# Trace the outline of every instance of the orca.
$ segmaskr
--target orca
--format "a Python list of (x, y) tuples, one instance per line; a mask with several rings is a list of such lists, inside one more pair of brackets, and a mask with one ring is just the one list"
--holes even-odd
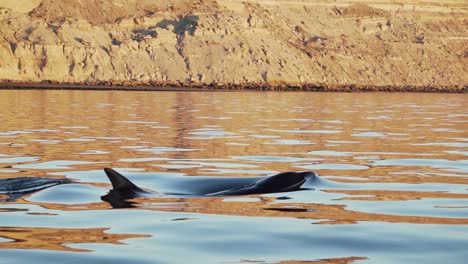
[(13, 202), (17, 200), (26, 195), (34, 193), (57, 185), (72, 183), (72, 181), (67, 179), (44, 178), (40, 177), (19, 177), (13, 178), (0, 179), (0, 194), (5, 195), (5, 199), (0, 197), (0, 202)]
[[(301, 186), (309, 179), (314, 179), (317, 177), (314, 172), (307, 171), (305, 172), (285, 172), (270, 176), (259, 178), (258, 177), (234, 179), (230, 178), (225, 180), (229, 184), (224, 184), (219, 180), (208, 190), (201, 192), (196, 191), (176, 194), (177, 196), (190, 197), (206, 197), (229, 196), (234, 196), (258, 194), (276, 193), (297, 191), (302, 190)], [(159, 195), (164, 195), (157, 192), (140, 188), (125, 177), (111, 168), (105, 168), (104, 171), (112, 184), (112, 188), (109, 193), (101, 197), (102, 200), (110, 203), (112, 207), (119, 208), (134, 207), (134, 202), (130, 201), (132, 198)], [(208, 180), (204, 179), (200, 182), (205, 182)]]

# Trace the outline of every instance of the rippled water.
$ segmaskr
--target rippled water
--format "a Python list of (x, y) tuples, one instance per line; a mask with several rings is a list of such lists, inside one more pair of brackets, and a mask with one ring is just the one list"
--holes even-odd
[[(0, 254), (0, 263), (82, 263), (87, 260), (93, 263), (303, 263), (464, 263), (468, 257), (468, 97), (464, 95), (432, 94), (395, 94), (377, 93), (355, 94), (321, 93), (193, 92), (6, 91), (0, 91), (0, 186)], [(137, 208), (115, 209), (99, 198), (111, 188), (103, 170), (104, 166), (115, 168), (140, 186), (157, 191), (192, 177), (244, 177), (270, 175), (278, 172), (313, 170), (320, 178), (306, 190), (297, 192), (231, 197), (181, 197), (164, 195), (135, 199)], [(14, 194), (6, 184), (27, 181), (23, 177), (33, 177), (39, 181), (54, 179), (49, 185), (23, 185), (24, 192)]]

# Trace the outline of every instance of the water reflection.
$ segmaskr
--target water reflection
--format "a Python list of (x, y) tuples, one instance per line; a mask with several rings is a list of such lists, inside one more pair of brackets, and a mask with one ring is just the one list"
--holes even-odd
[(118, 234), (106, 233), (110, 228), (77, 229), (49, 228), (27, 227), (0, 227), (0, 237), (6, 240), (5, 242), (0, 241), (0, 249), (33, 249), (80, 252), (88, 252), (94, 250), (75, 248), (68, 244), (89, 243), (99, 243), (120, 244), (124, 244), (123, 240), (127, 239), (148, 237), (147, 235), (131, 234)]
[(356, 261), (362, 260), (366, 260), (368, 258), (364, 257), (347, 257), (343, 258), (339, 258), (325, 259), (314, 261), (293, 261), (295, 260), (287, 261), (281, 261), (278, 263), (283, 264), (302, 264), (306, 263), (321, 264), (344, 264), (353, 263)]
[[(232, 252), (235, 260), (277, 262), (282, 259), (300, 259), (336, 263), (359, 262), (365, 258), (382, 260), (394, 259), (387, 250), (355, 249), (346, 234), (364, 240), (369, 244), (378, 242), (371, 232), (353, 231), (377, 223), (382, 230), (391, 227), (397, 236), (406, 237), (407, 230), (429, 224), (443, 242), (453, 248), (463, 244), (456, 236), (459, 232), (444, 233), (455, 225), (464, 228), (468, 223), (466, 210), (468, 198), (467, 143), (467, 97), (463, 95), (417, 94), (379, 94), (261, 93), (180, 93), (52, 91), (0, 91), (0, 179), (28, 177), (69, 179), (75, 183), (35, 191), (8, 202), (9, 194), (0, 193), (0, 226), (4, 226), (0, 247), (29, 249), (36, 242), (37, 249), (70, 250), (86, 250), (69, 244), (108, 240), (117, 243), (128, 235), (110, 236), (99, 228), (102, 217), (115, 214), (109, 205), (98, 198), (110, 188), (102, 167), (119, 168), (128, 172), (138, 185), (158, 190), (158, 184), (175, 182), (178, 177), (234, 177), (261, 176), (286, 171), (312, 170), (318, 173), (323, 181), (308, 191), (286, 194), (223, 198), (146, 197), (132, 200), (136, 207), (121, 214), (140, 224), (118, 233), (127, 234), (145, 233), (153, 237), (159, 232), (167, 232), (162, 241), (184, 237), (184, 232), (195, 233), (200, 237), (211, 239), (209, 245), (220, 243), (210, 233), (194, 228), (208, 218), (211, 222), (225, 215), (228, 222), (243, 221), (243, 226), (228, 227), (221, 223), (216, 231), (223, 233), (242, 233), (248, 225), (263, 226), (279, 221), (306, 221), (301, 231), (317, 226), (331, 228), (340, 226), (349, 233), (332, 233), (328, 246), (337, 248), (316, 258), (306, 245), (318, 245), (323, 242), (309, 236), (299, 247), (286, 247), (295, 239), (283, 240), (279, 232), (295, 233), (294, 225), (287, 224), (269, 229), (269, 233), (253, 230), (248, 231), (255, 236), (269, 234), (288, 250), (276, 250), (275, 258), (249, 257), (248, 250)], [(193, 219), (189, 221), (169, 221), (178, 228), (154, 230), (150, 228), (154, 219), (164, 218), (167, 213), (171, 219)], [(78, 219), (93, 212), (103, 215), (87, 219), (90, 228), (77, 227), (62, 220), (69, 219), (69, 214)], [(412, 237), (411, 246), (420, 245), (422, 250), (436, 250), (426, 236)], [(424, 251), (412, 252), (408, 248), (394, 248), (393, 253), (410, 259), (422, 256)], [(207, 256), (201, 248), (190, 244), (192, 256)], [(463, 260), (463, 254), (450, 251), (456, 260)], [(173, 258), (176, 254), (175, 247), (166, 249)], [(47, 238), (59, 233), (65, 234), (55, 240)], [(106, 251), (96, 246), (90, 246), (89, 250)], [(231, 246), (232, 251), (243, 247), (236, 244)], [(224, 258), (216, 258), (215, 263), (226, 262)], [(286, 251), (296, 252), (294, 256), (286, 255)], [(111, 229), (122, 226), (110, 223)], [(273, 240), (260, 243), (274, 244)]]
[[(218, 197), (187, 198), (169, 197), (139, 197), (126, 201), (119, 199), (122, 204), (116, 208), (126, 207), (163, 212), (185, 212), (218, 215), (229, 215), (251, 217), (283, 217), (313, 220), (314, 224), (347, 224), (365, 221), (376, 221), (394, 223), (468, 225), (468, 216), (465, 211), (460, 211), (464, 217), (457, 217), (457, 213), (452, 217), (421, 216), (405, 215), (406, 207), (399, 210), (400, 214), (373, 213), (349, 209), (345, 204), (336, 204), (340, 201), (354, 200), (365, 201), (405, 201), (432, 198), (458, 199), (466, 204), (467, 194), (445, 194), (441, 192), (426, 192), (366, 190), (326, 190), (332, 194), (346, 194), (344, 195), (333, 195), (335, 202), (330, 204), (325, 204), (300, 202), (294, 195), (282, 196), (253, 196), (249, 199), (237, 199)], [(28, 200), (30, 205), (36, 205), (46, 209), (64, 211), (99, 210), (107, 208), (112, 208), (110, 204), (102, 202), (86, 203), (50, 203), (38, 201), (34, 198)], [(464, 210), (465, 206), (452, 207), (449, 208)], [(436, 206), (435, 209), (442, 210), (447, 207)], [(435, 202), (428, 201), (431, 205)]]

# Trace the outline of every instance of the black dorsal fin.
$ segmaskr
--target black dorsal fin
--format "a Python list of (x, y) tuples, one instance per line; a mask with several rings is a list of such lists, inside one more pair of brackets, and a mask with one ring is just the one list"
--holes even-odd
[(129, 190), (138, 191), (145, 192), (129, 180), (119, 173), (114, 170), (110, 168), (105, 168), (104, 170), (106, 174), (111, 182), (114, 190)]

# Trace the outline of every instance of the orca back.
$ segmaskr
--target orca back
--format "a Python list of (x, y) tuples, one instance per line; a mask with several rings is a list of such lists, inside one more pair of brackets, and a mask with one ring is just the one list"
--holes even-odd
[(226, 190), (208, 194), (206, 195), (211, 196), (224, 196), (243, 195), (256, 194), (275, 193), (284, 192), (295, 191), (299, 190), (302, 185), (306, 182), (308, 178), (316, 176), (313, 172), (285, 172), (279, 174), (268, 177), (255, 182), (252, 184), (243, 186), (233, 189)]

